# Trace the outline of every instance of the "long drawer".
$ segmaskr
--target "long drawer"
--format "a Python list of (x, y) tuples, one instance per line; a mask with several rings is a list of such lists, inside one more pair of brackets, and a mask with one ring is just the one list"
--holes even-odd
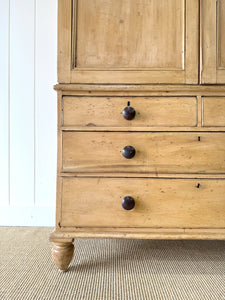
[[(151, 126), (164, 126), (191, 127), (196, 126), (197, 118), (197, 106), (196, 97), (63, 97), (63, 126), (99, 126), (104, 127), (111, 126), (113, 127), (128, 126), (146, 127)], [(127, 107), (133, 108), (133, 115)], [(131, 118), (129, 121), (124, 117)]]
[[(225, 228), (225, 220), (224, 216), (225, 206), (225, 180), (201, 179), (157, 179), (135, 178), (63, 178), (62, 185), (62, 213), (61, 226), (72, 226), (115, 227), (138, 227), (199, 228)], [(122, 200), (123, 205), (128, 196), (133, 199), (134, 205), (133, 209), (127, 210), (122, 207)]]
[[(122, 132), (118, 133), (110, 132), (63, 132), (63, 136), (62, 171), (67, 172), (140, 172), (163, 173), (225, 173), (225, 133), (176, 132), (174, 133), (152, 132)], [(123, 155), (129, 154), (129, 149), (136, 153), (132, 158), (125, 158)]]

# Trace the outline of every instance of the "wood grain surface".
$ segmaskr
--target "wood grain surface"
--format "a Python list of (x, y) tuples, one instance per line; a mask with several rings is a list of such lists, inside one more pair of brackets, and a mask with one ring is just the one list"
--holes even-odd
[(203, 100), (203, 126), (211, 126), (220, 127), (225, 126), (225, 97), (204, 97)]
[[(91, 127), (95, 126), (116, 127), (125, 126), (134, 127), (163, 126), (192, 127), (197, 125), (197, 101), (196, 97), (63, 97), (63, 126), (86, 126)], [(125, 119), (122, 114), (123, 110), (126, 106), (130, 106), (134, 108), (136, 112), (134, 119), (129, 121)]]
[[(172, 227), (183, 228), (187, 227), (192, 228), (218, 228), (225, 227), (225, 220), (224, 216), (225, 204), (224, 198), (225, 190), (225, 180), (195, 179), (158, 179), (128, 178), (64, 178), (62, 190), (62, 226), (83, 226), (108, 227), (112, 226), (117, 227)], [(122, 199), (126, 196), (130, 196), (134, 198), (135, 206), (131, 211), (127, 211), (122, 208)]]
[[(63, 132), (63, 138), (62, 142), (63, 146), (62, 157), (63, 161), (62, 170), (65, 172), (118, 172), (116, 173), (130, 172), (173, 173), (225, 173), (225, 135), (221, 133), (176, 132), (172, 133), (156, 132), (119, 132)], [(131, 159), (127, 159), (122, 156), (122, 151), (124, 147), (130, 145), (136, 149), (136, 155)]]

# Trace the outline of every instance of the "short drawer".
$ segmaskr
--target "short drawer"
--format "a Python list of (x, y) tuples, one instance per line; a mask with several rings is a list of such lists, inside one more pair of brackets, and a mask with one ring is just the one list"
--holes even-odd
[[(197, 118), (197, 112), (196, 97), (63, 97), (63, 126), (91, 126), (108, 127), (135, 126), (139, 127), (156, 126), (165, 126), (192, 127), (196, 126)], [(134, 108), (133, 113), (126, 107)], [(128, 120), (125, 118), (131, 118)]]
[[(138, 172), (165, 173), (225, 173), (225, 133), (181, 132), (170, 133), (156, 132), (75, 132), (63, 132), (62, 144), (63, 144), (62, 160), (63, 172)], [(130, 155), (132, 147), (136, 154), (131, 158), (126, 158), (122, 155)]]
[(203, 126), (220, 127), (225, 127), (225, 97), (203, 97)]
[[(201, 179), (157, 179), (135, 178), (75, 178), (63, 178), (62, 189), (62, 213), (61, 226), (69, 226), (118, 227), (167, 227), (172, 228), (176, 227), (187, 228), (225, 228), (225, 180)], [(130, 210), (123, 209), (122, 204), (127, 198), (123, 200), (127, 196), (132, 197), (134, 204), (134, 208)]]

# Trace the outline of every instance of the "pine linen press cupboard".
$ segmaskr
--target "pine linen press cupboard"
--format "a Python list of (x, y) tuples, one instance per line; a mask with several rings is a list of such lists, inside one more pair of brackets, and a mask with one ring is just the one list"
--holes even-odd
[(225, 0), (126, 0), (122, 1), (108, 0), (58, 0), (58, 83), (55, 87), (58, 94), (58, 154), (56, 227), (50, 238), (54, 245), (52, 250), (53, 258), (58, 268), (62, 271), (66, 270), (73, 256), (73, 239), (80, 237), (160, 239), (225, 239), (225, 33)]

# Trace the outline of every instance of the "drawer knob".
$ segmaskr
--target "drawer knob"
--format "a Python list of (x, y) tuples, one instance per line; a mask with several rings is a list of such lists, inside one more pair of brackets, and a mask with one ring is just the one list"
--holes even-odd
[(124, 108), (123, 112), (123, 116), (126, 120), (130, 120), (134, 119), (136, 113), (134, 108), (130, 106), (126, 106), (128, 107)]
[(129, 196), (127, 196), (123, 198), (122, 201), (122, 207), (126, 210), (132, 210), (134, 208), (135, 204), (135, 202), (133, 198)]
[(135, 147), (129, 146), (125, 146), (122, 151), (122, 155), (127, 159), (130, 159), (134, 157), (136, 152), (134, 148)]

